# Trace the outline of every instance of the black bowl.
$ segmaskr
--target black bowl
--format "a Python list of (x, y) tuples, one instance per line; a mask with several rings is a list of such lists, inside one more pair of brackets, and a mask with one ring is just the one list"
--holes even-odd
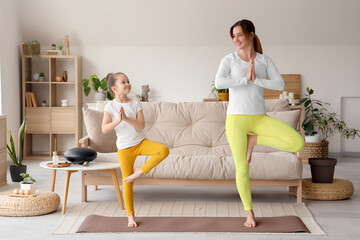
[(64, 154), (65, 159), (73, 163), (82, 164), (85, 162), (90, 162), (96, 159), (97, 155), (97, 153), (95, 150), (88, 148), (84, 147), (80, 147), (78, 148), (74, 148), (67, 150)]

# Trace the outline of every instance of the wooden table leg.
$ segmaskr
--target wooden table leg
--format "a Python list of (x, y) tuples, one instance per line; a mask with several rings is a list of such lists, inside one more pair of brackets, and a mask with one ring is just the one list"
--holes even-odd
[(64, 196), (62, 210), (62, 214), (65, 214), (66, 205), (67, 201), (68, 190), (69, 186), (70, 177), (73, 172), (77, 172), (77, 170), (67, 170), (66, 173), (65, 183), (64, 192)]
[(116, 193), (121, 209), (124, 210), (124, 209), (121, 193), (119, 188), (119, 184), (117, 176), (116, 171), (115, 169), (110, 169), (110, 171), (114, 185)]
[(51, 192), (54, 192), (55, 185), (56, 175), (56, 169), (55, 169), (53, 170), (52, 171), (52, 179), (51, 188)]
[(85, 177), (86, 177), (84, 172), (82, 172), (82, 202), (87, 202), (87, 185), (85, 183)]

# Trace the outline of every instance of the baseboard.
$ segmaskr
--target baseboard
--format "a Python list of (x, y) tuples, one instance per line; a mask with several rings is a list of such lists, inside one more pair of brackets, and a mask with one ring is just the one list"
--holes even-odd
[(329, 152), (329, 157), (338, 158), (360, 158), (360, 152)]

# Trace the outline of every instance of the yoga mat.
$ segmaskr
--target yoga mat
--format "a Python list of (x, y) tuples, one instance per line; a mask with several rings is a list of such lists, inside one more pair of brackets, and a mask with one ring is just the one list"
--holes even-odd
[(97, 215), (89, 215), (84, 220), (76, 232), (79, 233), (95, 233), (118, 232), (250, 232), (273, 233), (294, 233), (299, 232), (306, 233), (310, 232), (300, 218), (296, 216), (264, 217), (256, 217), (257, 227), (253, 228), (245, 227), (243, 224), (247, 218), (241, 217), (136, 217), (136, 222), (138, 223), (138, 227), (134, 228), (127, 227), (127, 217), (109, 217)]

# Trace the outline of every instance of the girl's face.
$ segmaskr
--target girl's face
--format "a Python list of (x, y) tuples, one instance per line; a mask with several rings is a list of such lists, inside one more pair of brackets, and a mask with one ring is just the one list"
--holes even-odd
[(131, 89), (131, 85), (127, 76), (123, 74), (117, 74), (119, 75), (115, 76), (116, 80), (115, 82), (115, 86), (112, 86), (111, 88), (113, 91), (115, 95), (126, 95), (130, 93)]
[(233, 28), (233, 41), (236, 46), (239, 50), (242, 49), (246, 48), (253, 45), (253, 40), (254, 34), (255, 33), (251, 32), (249, 37), (244, 34), (241, 26), (237, 26)]

